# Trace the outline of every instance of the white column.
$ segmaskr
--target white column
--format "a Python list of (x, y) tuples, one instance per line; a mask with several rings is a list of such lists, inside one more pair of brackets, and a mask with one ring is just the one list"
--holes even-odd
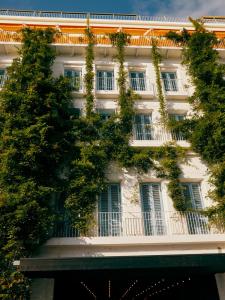
[(32, 280), (31, 289), (31, 300), (53, 300), (54, 294), (54, 279), (48, 278), (38, 278)]
[(217, 273), (219, 274), (215, 274), (215, 275), (217, 286), (219, 297), (220, 300), (225, 300), (225, 273)]

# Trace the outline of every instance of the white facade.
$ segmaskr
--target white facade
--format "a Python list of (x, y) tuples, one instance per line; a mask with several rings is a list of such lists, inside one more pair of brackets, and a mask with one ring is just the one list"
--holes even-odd
[[(198, 214), (191, 216), (179, 214), (174, 208), (167, 189), (167, 181), (156, 177), (155, 173), (150, 171), (146, 174), (139, 174), (134, 170), (122, 168), (116, 164), (111, 164), (106, 171), (106, 176), (109, 182), (120, 185), (120, 197), (121, 205), (119, 214), (119, 231), (115, 233), (109, 230), (104, 234), (100, 234), (98, 226), (99, 220), (96, 213), (96, 221), (88, 237), (59, 236), (50, 239), (41, 249), (37, 257), (41, 258), (96, 257), (167, 255), (182, 254), (220, 254), (225, 253), (225, 235), (212, 226), (208, 227), (207, 218), (202, 218)], [(160, 125), (159, 103), (157, 96), (155, 71), (153, 65), (150, 46), (131, 45), (126, 48), (125, 66), (128, 74), (128, 85), (133, 83), (129, 79), (130, 72), (138, 72), (144, 74), (142, 78), (133, 80), (136, 90), (140, 97), (135, 103), (136, 114), (149, 115), (151, 119), (151, 129), (150, 138), (135, 138), (135, 133), (129, 144), (134, 147), (155, 147), (171, 141), (175, 142), (179, 145), (188, 149), (186, 162), (180, 165), (182, 171), (181, 182), (198, 185), (203, 209), (213, 204), (207, 194), (210, 189), (208, 169), (196, 153), (191, 151), (189, 142), (181, 138), (174, 138), (173, 133), (167, 131)], [(161, 72), (176, 74), (174, 79), (167, 78), (172, 87), (164, 91), (169, 114), (184, 115), (188, 118), (193, 114), (187, 99), (193, 92), (193, 87), (184, 67), (181, 63), (181, 49), (177, 47), (159, 47), (163, 58), (160, 66)], [(95, 60), (94, 65), (95, 75), (95, 109), (109, 111), (119, 110), (117, 103), (118, 91), (117, 83), (118, 65), (113, 57), (115, 50), (110, 45), (98, 44), (95, 48)], [(141, 184), (158, 184), (162, 211), (163, 227), (163, 232), (152, 231), (146, 234), (142, 208)], [(85, 73), (85, 46), (80, 44), (69, 44), (64, 43), (52, 45), (56, 48), (57, 56), (53, 69), (55, 76), (64, 75), (65, 70), (79, 71), (81, 75), (81, 83)], [(119, 29), (124, 28), (133, 28), (149, 30), (158, 29), (170, 29), (181, 30), (184, 26), (188, 29), (193, 29), (189, 22), (179, 21), (109, 20), (92, 18), (89, 24), (94, 27), (106, 28), (115, 27)], [(87, 20), (81, 19), (32, 17), (28, 16), (0, 16), (0, 24), (34, 24), (54, 26), (85, 26)], [(15, 41), (0, 41), (0, 69), (4, 69), (11, 64), (12, 60), (16, 55)], [(79, 108), (82, 114), (85, 114), (85, 103), (83, 85), (78, 90), (73, 92), (74, 100), (74, 107)], [(99, 71), (113, 72), (113, 75), (101, 90), (99, 88), (97, 75)], [(208, 28), (221, 32), (225, 31), (225, 21), (220, 23), (207, 23)], [(220, 49), (221, 62), (224, 63), (225, 49)], [(190, 225), (198, 229), (190, 230)], [(177, 88), (172, 88), (175, 82)], [(117, 222), (108, 219), (107, 222)]]

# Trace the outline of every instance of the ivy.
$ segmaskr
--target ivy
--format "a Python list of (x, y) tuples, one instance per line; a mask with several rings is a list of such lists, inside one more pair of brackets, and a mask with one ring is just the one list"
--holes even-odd
[(43, 31), (26, 28), (22, 32), (23, 44), (18, 57), (7, 70), (9, 78), (0, 94), (1, 135), (0, 142), (0, 185), (1, 189), (0, 210), (0, 267), (1, 271), (0, 280), (0, 297), (6, 299), (25, 299), (27, 294), (27, 284), (22, 274), (18, 273), (13, 266), (12, 262), (23, 257), (28, 257), (50, 236), (54, 214), (52, 203), (54, 195), (58, 194), (63, 187), (63, 180), (60, 175), (67, 155), (70, 151), (73, 139), (71, 132), (73, 122), (70, 115), (71, 95), (69, 82), (64, 77), (56, 78), (52, 76), (51, 68), (55, 58), (55, 53), (51, 45), (55, 32), (49, 29)]
[(92, 32), (90, 27), (88, 26), (85, 30), (85, 34), (87, 38), (88, 43), (87, 46), (85, 59), (86, 63), (86, 71), (84, 80), (85, 84), (86, 94), (86, 114), (87, 118), (90, 117), (93, 111), (93, 107), (94, 97), (93, 93), (94, 79), (93, 65), (94, 57), (94, 46), (95, 42), (94, 35)]
[(164, 178), (170, 181), (167, 186), (169, 195), (173, 201), (174, 208), (179, 211), (183, 211), (187, 210), (187, 208), (179, 178), (181, 174), (181, 170), (179, 166), (180, 163), (184, 162), (185, 158), (186, 151), (182, 148), (176, 145), (170, 144), (166, 144), (158, 149), (155, 154), (155, 159), (159, 160), (159, 165), (156, 169), (158, 177)]
[(167, 109), (166, 100), (164, 96), (161, 79), (160, 69), (159, 65), (161, 61), (161, 56), (158, 49), (157, 44), (157, 40), (154, 38), (152, 38), (152, 53), (153, 63), (155, 71), (156, 79), (157, 95), (159, 102), (160, 107), (159, 111), (161, 116), (161, 124), (164, 124), (162, 125), (167, 126), (168, 120), (168, 116)]
[(211, 207), (208, 211), (211, 218), (215, 219), (219, 216), (224, 225), (225, 215), (225, 125), (225, 82), (224, 77), (225, 71), (225, 67), (218, 62), (219, 55), (215, 48), (218, 42), (217, 38), (214, 33), (209, 32), (205, 29), (203, 24), (194, 20), (190, 19), (195, 27), (195, 31), (190, 35), (185, 29), (179, 34), (170, 31), (167, 37), (183, 45), (183, 62), (187, 67), (190, 76), (195, 87), (195, 91), (189, 100), (193, 107), (195, 114), (192, 120), (187, 120), (181, 124), (181, 128), (186, 131), (192, 146), (193, 150), (197, 152), (208, 165), (211, 173), (211, 182), (214, 186), (214, 190), (210, 192), (209, 197), (215, 201), (215, 205)]
[[(94, 223), (93, 213), (99, 195), (107, 183), (105, 173), (110, 163), (116, 161), (124, 168), (135, 168), (137, 172), (148, 172), (150, 168), (155, 170), (158, 176), (169, 180), (168, 188), (175, 207), (180, 210), (185, 210), (185, 206), (180, 189), (179, 178), (181, 174), (178, 164), (182, 157), (182, 150), (172, 144), (157, 148), (143, 149), (134, 148), (129, 145), (132, 131), (132, 123), (135, 112), (134, 107), (134, 100), (138, 97), (127, 86), (127, 74), (124, 68), (125, 54), (125, 48), (129, 43), (130, 36), (120, 31), (109, 36), (117, 52), (116, 57), (119, 64), (118, 84), (119, 88), (118, 105), (120, 110), (108, 120), (104, 122), (94, 110), (94, 95), (93, 91), (94, 36), (89, 26), (85, 31), (88, 42), (85, 59), (86, 63), (85, 87), (86, 91), (86, 116), (71, 116), (72, 99), (70, 82), (65, 78), (53, 78), (51, 68), (55, 58), (54, 50), (49, 46), (52, 42), (55, 34), (53, 30), (32, 30), (28, 28), (23, 31), (23, 44), (19, 59), (15, 59), (8, 71), (9, 79), (0, 95), (1, 101), (0, 111), (1, 115), (1, 125), (0, 184), (2, 193), (0, 200), (0, 261), (2, 273), (0, 278), (1, 288), (1, 294), (7, 299), (18, 299), (22, 297), (26, 298), (29, 284), (23, 276), (15, 270), (12, 264), (13, 260), (29, 256), (51, 235), (52, 223), (56, 220), (63, 220), (68, 222), (83, 234), (87, 234)], [(65, 211), (54, 212), (54, 202), (58, 199), (65, 205)]]

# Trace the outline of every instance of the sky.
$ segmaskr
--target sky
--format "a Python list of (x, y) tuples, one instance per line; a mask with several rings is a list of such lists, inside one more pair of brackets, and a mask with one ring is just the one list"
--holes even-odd
[(185, 16), (199, 17), (205, 15), (221, 15), (225, 16), (225, 0), (107, 0), (37, 0), (0, 0), (0, 8), (2, 9), (6, 8), (11, 9), (23, 9), (46, 10), (68, 11), (81, 12), (98, 12), (127, 13), (131, 13), (154, 16), (174, 16), (187, 17)]

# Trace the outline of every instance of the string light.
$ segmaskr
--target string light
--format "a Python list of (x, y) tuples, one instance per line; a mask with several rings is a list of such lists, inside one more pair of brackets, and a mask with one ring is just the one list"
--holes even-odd
[(111, 282), (109, 279), (108, 284), (108, 297), (110, 300), (111, 296)]
[(163, 280), (165, 279), (160, 279), (162, 280), (155, 283), (146, 289), (144, 290), (140, 293), (135, 295), (135, 297), (138, 297), (142, 295), (151, 289), (155, 288), (156, 286), (165, 281)]
[[(150, 295), (147, 296), (150, 297), (151, 297), (157, 294), (159, 294), (165, 291), (167, 291), (174, 288), (179, 287), (177, 286), (181, 285), (185, 283), (185, 280), (181, 280), (180, 282), (176, 282), (172, 284), (169, 286), (163, 288), (150, 294)], [(190, 277), (186, 280), (190, 281), (191, 279)]]
[(80, 282), (83, 287), (95, 298), (93, 299), (96, 299), (96, 295), (92, 292), (84, 282)]
[(123, 299), (130, 291), (134, 286), (135, 285), (137, 284), (138, 280), (137, 280), (133, 282), (130, 286), (125, 292), (120, 299)]

